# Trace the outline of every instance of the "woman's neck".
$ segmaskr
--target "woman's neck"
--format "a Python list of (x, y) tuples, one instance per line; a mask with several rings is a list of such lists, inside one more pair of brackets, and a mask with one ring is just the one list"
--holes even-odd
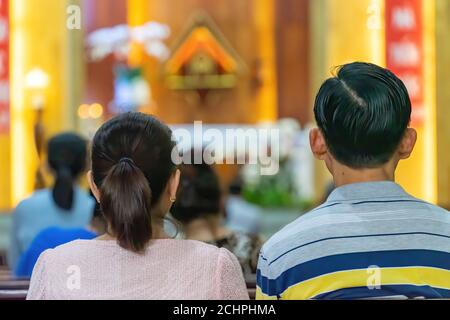
[(350, 184), (359, 183), (371, 182), (386, 181), (395, 181), (395, 171), (397, 162), (391, 160), (390, 162), (382, 166), (375, 168), (353, 169), (344, 165), (335, 162), (332, 167), (331, 171), (334, 179), (335, 185), (337, 187)]
[(190, 222), (184, 225), (184, 232), (187, 239), (200, 241), (207, 242), (212, 242), (223, 238), (229, 235), (230, 232), (226, 228), (222, 226), (220, 216), (217, 215), (206, 218), (200, 218)]
[[(152, 235), (151, 239), (153, 240), (164, 239), (168, 239), (170, 238), (166, 233), (164, 229), (164, 220), (161, 219), (161, 221), (154, 221), (152, 224)], [(97, 240), (108, 241), (117, 240), (117, 236), (110, 230), (112, 229), (108, 227), (108, 231), (104, 234), (98, 237)]]
[(211, 242), (215, 240), (214, 232), (209, 224), (206, 219), (197, 219), (183, 226), (186, 239), (195, 240), (205, 242)]

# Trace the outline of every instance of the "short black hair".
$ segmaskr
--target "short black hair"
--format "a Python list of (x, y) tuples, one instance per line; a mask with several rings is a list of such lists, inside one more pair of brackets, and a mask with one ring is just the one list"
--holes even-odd
[(388, 162), (393, 155), (409, 125), (411, 117), (411, 103), (407, 89), (402, 81), (389, 70), (370, 63), (354, 62), (337, 68), (336, 76), (326, 80), (320, 89), (315, 101), (314, 112), (317, 124), (324, 136), (329, 151), (338, 162), (355, 169), (378, 167)]

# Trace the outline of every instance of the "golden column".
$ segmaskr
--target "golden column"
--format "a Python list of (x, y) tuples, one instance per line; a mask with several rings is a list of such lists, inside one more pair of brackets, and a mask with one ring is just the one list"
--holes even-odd
[(276, 121), (278, 117), (277, 92), (276, 61), (275, 36), (275, 5), (274, 0), (259, 0), (254, 1), (255, 23), (258, 35), (259, 46), (255, 49), (259, 51), (261, 62), (261, 71), (260, 69), (262, 84), (259, 93), (255, 100), (255, 104), (259, 110), (258, 121), (266, 122)]
[(450, 102), (450, 43), (448, 39), (450, 35), (450, 1), (446, 0), (436, 0), (436, 6), (435, 10), (436, 18), (436, 91), (437, 147), (437, 159), (438, 199), (438, 204), (445, 206), (448, 210), (450, 207), (450, 121), (448, 109)]
[(9, 33), (5, 32), (9, 29), (9, 1), (0, 1), (0, 17), (3, 27), (5, 23), (8, 28), (2, 28), (2, 32), (0, 34), (0, 53), (3, 59), (0, 62), (0, 155), (1, 153), (0, 162), (0, 213), (7, 212), (10, 207), (10, 182), (11, 178), (10, 145), (10, 128), (9, 124), (10, 120), (9, 114), (10, 110), (9, 103), (9, 65), (7, 65), (8, 61), (4, 55), (7, 55), (9, 60)]
[(35, 189), (37, 167), (45, 162), (45, 157), (39, 157), (40, 150), (36, 149), (36, 140), (44, 140), (38, 143), (42, 146), (49, 137), (61, 131), (74, 130), (75, 122), (75, 107), (78, 103), (80, 95), (80, 73), (73, 70), (81, 70), (81, 45), (73, 45), (81, 40), (81, 30), (67, 28), (67, 21), (69, 17), (68, 8), (72, 5), (79, 5), (79, 1), (63, 0), (13, 0), (11, 4), (10, 12), (11, 22), (11, 157), (12, 170), (11, 189), (11, 206), (15, 205)]
[(11, 205), (11, 192), (10, 188), (11, 180), (11, 172), (10, 149), (10, 141), (11, 139), (9, 134), (2, 134), (0, 137), (0, 148), (1, 152), (0, 161), (0, 213), (6, 212), (10, 209)]

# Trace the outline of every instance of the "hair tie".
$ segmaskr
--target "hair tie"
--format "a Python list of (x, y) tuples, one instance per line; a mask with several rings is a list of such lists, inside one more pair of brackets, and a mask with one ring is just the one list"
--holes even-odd
[(135, 165), (135, 163), (133, 159), (126, 157), (124, 157), (120, 159), (119, 162), (120, 163), (126, 162), (130, 164)]

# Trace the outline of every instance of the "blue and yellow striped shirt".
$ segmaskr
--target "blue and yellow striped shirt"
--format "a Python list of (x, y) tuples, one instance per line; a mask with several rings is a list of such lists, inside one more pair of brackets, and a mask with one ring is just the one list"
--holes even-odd
[(386, 298), (450, 298), (450, 215), (448, 211), (414, 198), (406, 193), (398, 184), (387, 182), (381, 182), (350, 184), (336, 189), (323, 205), (304, 215), (277, 233), (264, 245), (260, 255), (257, 274), (257, 299), (363, 299)]

